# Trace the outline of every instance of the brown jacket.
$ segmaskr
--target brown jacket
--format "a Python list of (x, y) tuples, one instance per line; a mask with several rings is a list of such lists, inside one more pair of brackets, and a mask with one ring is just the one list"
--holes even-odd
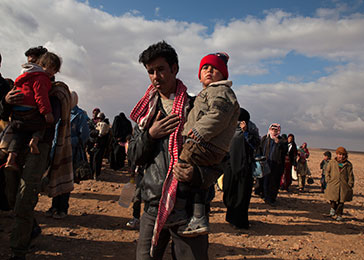
[(232, 82), (228, 80), (224, 80), (209, 84), (209, 86), (202, 90), (196, 98), (194, 105), (188, 116), (187, 122), (185, 123), (182, 135), (187, 136), (189, 130), (194, 128), (194, 133), (203, 139), (207, 143), (209, 143), (222, 150), (228, 152), (230, 148), (230, 142), (234, 134), (237, 125), (237, 121), (240, 113), (240, 107), (234, 92), (231, 88)]
[(327, 187), (325, 191), (325, 195), (324, 195), (327, 200), (340, 202), (351, 201), (353, 196), (354, 177), (353, 173), (352, 164), (347, 160), (344, 164), (343, 168), (340, 172), (338, 162), (334, 159), (329, 162), (325, 171), (325, 178), (327, 183)]

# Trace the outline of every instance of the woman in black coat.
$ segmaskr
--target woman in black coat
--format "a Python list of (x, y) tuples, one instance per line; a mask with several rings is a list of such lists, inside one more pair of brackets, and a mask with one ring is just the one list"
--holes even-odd
[(238, 125), (235, 133), (231, 142), (230, 153), (230, 162), (224, 170), (223, 189), (224, 193), (223, 200), (227, 208), (226, 221), (239, 228), (249, 229), (248, 211), (251, 196), (253, 184), (252, 169), (252, 165), (254, 161), (255, 150), (259, 147), (260, 142), (259, 131), (253, 122), (250, 121), (250, 116), (247, 110), (241, 108)]
[(127, 136), (132, 134), (132, 123), (128, 120), (122, 111), (119, 115), (115, 116), (112, 126), (112, 148), (109, 159), (110, 163), (110, 168), (117, 170), (125, 166), (124, 165), (126, 156), (125, 147), (127, 140)]
[(284, 170), (283, 174), (281, 178), (280, 187), (281, 190), (285, 190), (288, 191), (290, 186), (292, 183), (292, 165), (295, 169), (296, 168), (297, 146), (295, 142), (294, 136), (293, 134), (289, 134), (287, 139), (288, 143), (288, 151), (285, 157)]

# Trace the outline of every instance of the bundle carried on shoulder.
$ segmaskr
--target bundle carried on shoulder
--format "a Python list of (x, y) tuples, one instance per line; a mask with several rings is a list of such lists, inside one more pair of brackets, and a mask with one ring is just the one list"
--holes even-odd
[(254, 161), (252, 167), (252, 173), (254, 178), (262, 178), (267, 175), (270, 174), (271, 171), (267, 161), (266, 156), (256, 156), (254, 159)]
[(49, 92), (49, 96), (54, 96), (61, 102), (61, 117), (58, 125), (54, 155), (49, 167), (47, 171), (47, 175), (49, 180), (46, 190), (47, 196), (54, 197), (72, 191), (74, 188), (72, 159), (71, 133), (70, 122), (71, 100), (71, 95), (68, 86), (62, 82), (54, 82), (51, 91)]

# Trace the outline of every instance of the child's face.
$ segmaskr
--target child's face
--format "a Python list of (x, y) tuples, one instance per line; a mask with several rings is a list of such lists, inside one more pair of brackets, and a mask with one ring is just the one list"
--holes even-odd
[(200, 76), (201, 76), (200, 81), (203, 85), (203, 87), (207, 87), (210, 84), (224, 79), (224, 78), (221, 72), (211, 65), (207, 64), (206, 64), (202, 66)]
[(327, 155), (324, 155), (324, 160), (328, 161), (327, 160), (329, 159)]
[(33, 55), (29, 55), (31, 56), (27, 56), (27, 62), (30, 63), (36, 63), (37, 61), (37, 57)]
[(341, 153), (337, 153), (336, 156), (337, 154), (337, 161), (341, 162), (345, 159), (345, 155)]

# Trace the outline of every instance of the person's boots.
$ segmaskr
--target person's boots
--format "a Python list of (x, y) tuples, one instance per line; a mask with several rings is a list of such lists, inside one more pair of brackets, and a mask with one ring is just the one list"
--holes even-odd
[(194, 204), (194, 209), (193, 216), (186, 225), (180, 226), (177, 232), (177, 233), (182, 236), (187, 237), (193, 237), (201, 235), (204, 235), (209, 233), (209, 225), (208, 220), (205, 214), (205, 205), (203, 204), (196, 204), (198, 203)]

